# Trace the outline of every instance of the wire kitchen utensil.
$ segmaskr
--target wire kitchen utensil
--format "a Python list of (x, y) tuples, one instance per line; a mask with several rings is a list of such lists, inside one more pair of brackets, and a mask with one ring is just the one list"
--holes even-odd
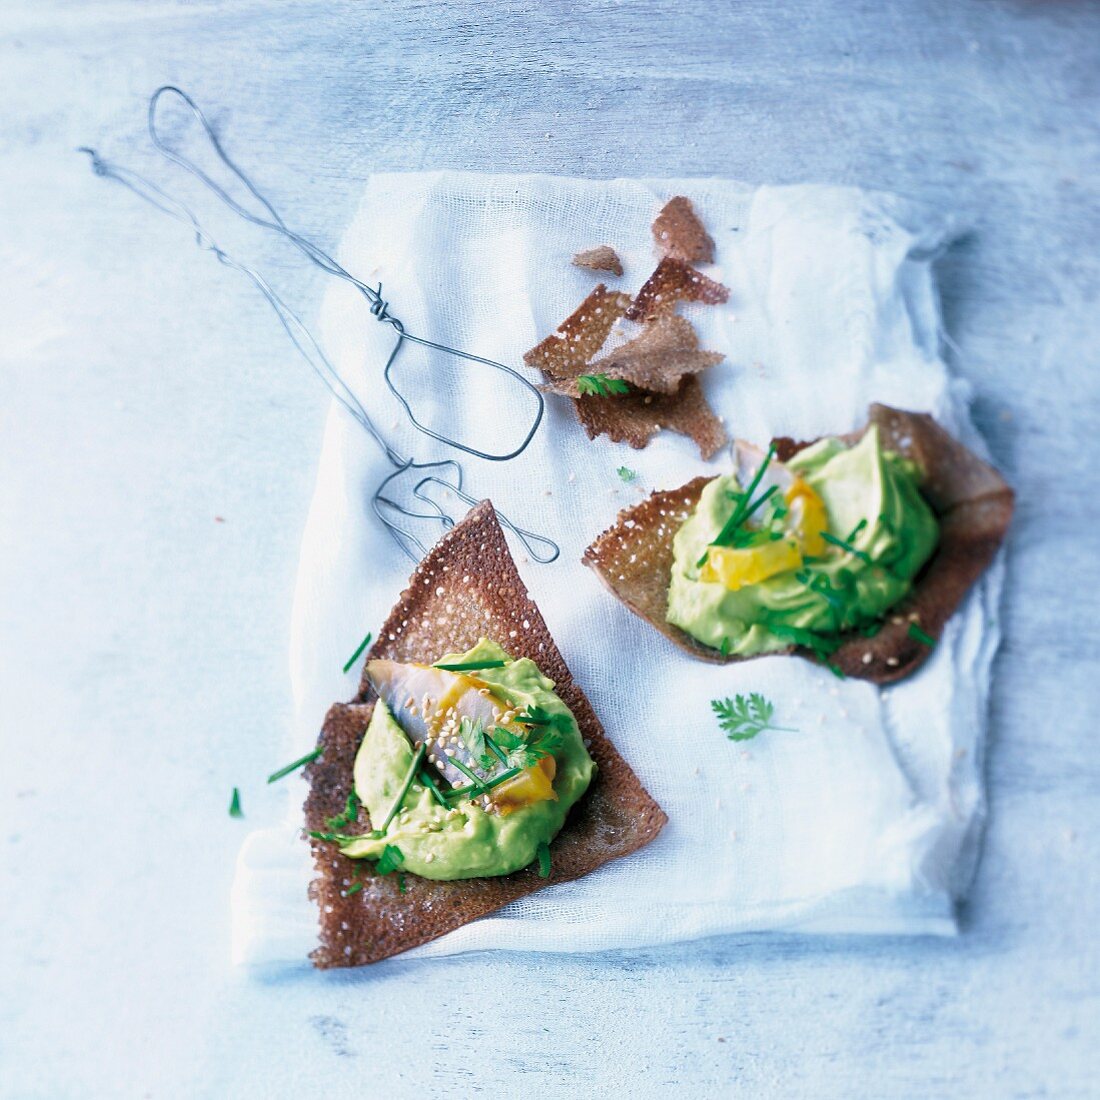
[[(505, 462), (526, 451), (544, 415), (544, 399), (537, 387), (508, 365), (409, 333), (383, 297), (381, 282), (375, 288), (361, 281), (318, 246), (290, 228), (272, 204), (229, 156), (211, 123), (192, 98), (180, 88), (166, 84), (153, 92), (148, 105), (148, 132), (153, 145), (166, 159), (189, 172), (241, 219), (286, 239), (321, 270), (354, 286), (365, 297), (371, 315), (392, 327), (396, 339), (381, 373), (388, 389), (402, 407), (415, 429), (441, 444), (489, 462)], [(395, 469), (380, 482), (371, 498), (372, 509), (400, 548), (415, 561), (428, 550), (424, 542), (397, 519), (436, 521), (448, 530), (456, 522), (428, 491), (433, 485), (471, 505), (479, 501), (464, 490), (464, 470), (456, 458), (421, 462), (400, 453), (385, 438), (353, 391), (340, 375), (305, 324), (260, 272), (224, 251), (188, 206), (139, 173), (104, 159), (93, 148), (81, 147), (78, 151), (89, 154), (95, 174), (118, 182), (160, 211), (191, 229), (197, 246), (212, 253), (220, 263), (248, 277), (272, 307), (292, 342), (340, 405), (365, 429)], [(522, 386), (534, 398), (532, 422), (519, 445), (505, 453), (491, 452), (438, 432), (418, 419), (407, 396), (398, 387), (393, 376), (394, 366), (406, 341), (438, 354), (500, 371)], [(166, 96), (180, 100), (200, 126), (217, 158), (243, 186), (263, 211), (261, 215), (241, 204), (195, 162), (172, 147), (164, 137), (158, 123), (158, 109)], [(546, 564), (558, 558), (561, 549), (550, 538), (520, 527), (498, 511), (499, 522), (512, 533), (535, 561)], [(399, 495), (408, 494), (418, 505), (403, 502)], [(402, 489), (400, 481), (412, 481), (412, 486)]]

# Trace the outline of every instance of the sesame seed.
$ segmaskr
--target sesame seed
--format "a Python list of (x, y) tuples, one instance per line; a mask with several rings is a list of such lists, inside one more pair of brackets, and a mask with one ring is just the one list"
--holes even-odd
[(891, 667), (896, 667), (901, 663), (897, 657), (890, 657), (886, 659), (886, 664)]
[(862, 655), (862, 662), (864, 665), (868, 665), (872, 663), (873, 659), (873, 655), (869, 650)]

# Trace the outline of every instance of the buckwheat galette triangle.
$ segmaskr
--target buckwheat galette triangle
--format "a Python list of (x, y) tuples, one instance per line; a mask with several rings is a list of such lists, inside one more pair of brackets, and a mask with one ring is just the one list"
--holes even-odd
[(609, 740), (582, 689), (576, 684), (516, 569), (491, 503), (483, 502), (441, 539), (419, 565), (368, 655), (359, 693), (352, 702), (331, 707), (319, 737), (320, 756), (305, 770), (311, 788), (304, 809), (317, 872), (309, 892), (320, 909), (320, 943), (311, 958), (321, 968), (360, 966), (423, 944), (549, 885), (576, 879), (651, 842), (668, 820)]

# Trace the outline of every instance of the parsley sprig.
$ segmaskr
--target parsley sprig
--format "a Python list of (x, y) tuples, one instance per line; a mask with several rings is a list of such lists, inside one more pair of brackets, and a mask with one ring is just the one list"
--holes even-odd
[(711, 700), (711, 706), (718, 719), (719, 724), (730, 740), (739, 741), (752, 739), (765, 730), (796, 732), (792, 729), (773, 724), (774, 705), (760, 694), (755, 692), (746, 697), (738, 693), (733, 699)]
[(631, 392), (630, 384), (621, 379), (610, 378), (607, 374), (599, 373), (590, 375), (581, 374), (576, 379), (578, 391), (582, 395), (607, 397), (627, 394)]

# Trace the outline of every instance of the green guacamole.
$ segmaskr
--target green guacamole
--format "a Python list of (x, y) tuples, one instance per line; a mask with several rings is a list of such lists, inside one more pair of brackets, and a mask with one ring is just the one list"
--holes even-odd
[(884, 616), (911, 588), (913, 579), (934, 551), (940, 535), (937, 520), (918, 488), (919, 471), (913, 463), (881, 448), (878, 429), (873, 425), (853, 447), (836, 438), (822, 439), (785, 463), (786, 469), (803, 479), (820, 497), (827, 513), (829, 534), (844, 541), (859, 528), (849, 544), (859, 555), (829, 543), (826, 552), (801, 566), (734, 590), (719, 582), (701, 580), (698, 562), (737, 507), (731, 495), (743, 491), (734, 475), (722, 475), (706, 485), (695, 510), (675, 536), (667, 619), (701, 642), (734, 655), (749, 656), (787, 648), (807, 630), (825, 642), (843, 631), (865, 627)]
[[(556, 767), (553, 787), (558, 799), (536, 802), (504, 815), (485, 811), (472, 800), (459, 801), (450, 811), (440, 806), (427, 789), (415, 785), (404, 798), (402, 814), (394, 818), (384, 836), (356, 838), (340, 849), (351, 858), (379, 859), (386, 845), (398, 846), (404, 858), (402, 869), (430, 879), (447, 880), (506, 875), (532, 864), (542, 843), (548, 844), (560, 830), (570, 809), (586, 791), (596, 771), (572, 714), (554, 692), (554, 685), (529, 658), (512, 659), (498, 644), (483, 638), (472, 650), (440, 657), (439, 663), (505, 660), (504, 667), (476, 671), (477, 678), (492, 686), (494, 694), (516, 708), (541, 707), (544, 711), (569, 716), (568, 729), (563, 730), (561, 747), (554, 752)], [(378, 700), (354, 764), (354, 789), (374, 822), (384, 822), (413, 760), (414, 747), (383, 702)]]

